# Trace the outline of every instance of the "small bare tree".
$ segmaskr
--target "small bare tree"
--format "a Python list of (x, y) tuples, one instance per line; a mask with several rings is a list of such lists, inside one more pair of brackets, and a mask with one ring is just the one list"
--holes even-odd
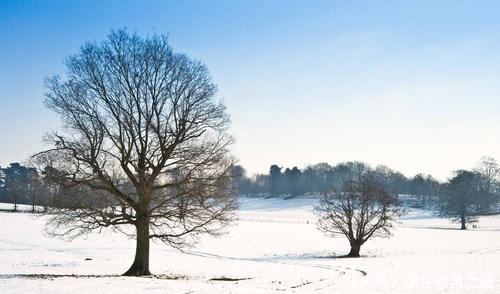
[[(47, 139), (55, 148), (36, 154), (34, 159), (45, 171), (45, 179), (61, 186), (60, 194), (71, 198), (71, 204), (59, 210), (50, 223), (54, 235), (73, 237), (106, 227), (116, 228), (136, 238), (135, 259), (125, 275), (149, 275), (149, 239), (157, 239), (175, 247), (187, 246), (195, 242), (201, 233), (218, 234), (223, 226), (232, 220), (232, 212), (236, 205), (232, 182), (231, 166), (233, 162), (227, 150), (233, 139), (226, 133), (229, 120), (223, 104), (215, 100), (216, 88), (204, 64), (172, 51), (165, 36), (155, 36), (144, 39), (123, 30), (110, 33), (107, 40), (101, 43), (86, 43), (78, 54), (69, 57), (66, 62), (67, 75), (65, 79), (56, 76), (46, 80), (46, 106), (62, 118), (65, 132), (48, 135)], [(135, 233), (122, 228), (122, 224), (135, 226)]]
[(370, 237), (389, 237), (391, 234), (390, 230), (393, 226), (393, 222), (404, 212), (399, 206), (396, 196), (385, 191), (382, 186), (369, 179), (366, 175), (357, 181), (350, 181), (346, 182), (344, 192), (335, 193), (331, 193), (324, 196), (319, 205), (315, 207), (315, 211), (319, 217), (318, 224), (318, 228), (323, 232), (330, 235), (339, 234), (346, 236), (349, 241), (351, 249), (347, 257), (359, 257), (360, 248)]

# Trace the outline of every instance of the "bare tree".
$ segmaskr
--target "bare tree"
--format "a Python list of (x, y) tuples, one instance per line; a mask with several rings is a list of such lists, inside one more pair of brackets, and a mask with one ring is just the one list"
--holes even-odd
[(393, 226), (393, 222), (404, 212), (399, 206), (396, 196), (387, 192), (378, 184), (365, 175), (357, 181), (349, 181), (345, 183), (345, 192), (327, 194), (321, 201), (319, 205), (315, 207), (315, 211), (319, 217), (318, 224), (318, 228), (325, 233), (330, 235), (341, 234), (345, 236), (349, 241), (351, 249), (347, 257), (359, 257), (360, 248), (366, 241), (372, 237), (389, 237), (391, 234), (390, 230)]
[[(124, 275), (149, 275), (149, 239), (157, 239), (177, 248), (194, 243), (201, 233), (218, 234), (226, 223), (232, 220), (232, 212), (236, 205), (230, 166), (234, 163), (227, 150), (233, 139), (227, 134), (229, 119), (223, 104), (215, 99), (216, 87), (204, 65), (172, 50), (164, 36), (155, 36), (144, 39), (120, 29), (110, 34), (107, 40), (100, 43), (86, 43), (77, 54), (69, 57), (66, 62), (67, 75), (65, 79), (55, 76), (46, 80), (46, 106), (59, 115), (64, 125), (64, 132), (48, 135), (47, 139), (55, 147), (34, 156), (41, 167), (50, 166), (46, 173), (46, 178), (66, 189), (65, 195), (73, 198), (73, 205), (60, 210), (51, 222), (53, 235), (73, 237), (106, 227), (114, 228), (136, 237), (136, 251), (133, 263)], [(135, 232), (122, 229), (121, 225), (134, 225)]]
[(482, 192), (477, 199), (479, 212), (484, 213), (489, 213), (491, 208), (495, 201), (495, 194), (499, 184), (498, 178), (500, 173), (500, 169), (495, 159), (491, 157), (482, 157), (477, 167), (474, 171), (480, 175), (479, 178)]

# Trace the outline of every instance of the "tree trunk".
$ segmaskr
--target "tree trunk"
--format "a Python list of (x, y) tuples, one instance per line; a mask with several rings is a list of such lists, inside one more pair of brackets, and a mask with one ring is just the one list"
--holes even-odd
[(136, 251), (134, 261), (130, 268), (122, 275), (127, 276), (138, 276), (151, 275), (149, 268), (149, 219), (146, 217), (138, 217), (136, 225)]
[(350, 241), (351, 249), (348, 255), (346, 256), (351, 257), (360, 257), (360, 253), (359, 255), (361, 244), (355, 241)]
[(466, 219), (465, 215), (461, 215), (461, 230), (466, 230)]

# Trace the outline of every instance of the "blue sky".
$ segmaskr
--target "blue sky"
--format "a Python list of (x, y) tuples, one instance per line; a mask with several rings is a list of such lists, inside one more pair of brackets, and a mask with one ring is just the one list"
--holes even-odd
[(484, 154), (500, 159), (500, 1), (201, 1), (0, 1), (0, 165), (27, 159), (29, 155), (43, 149), (42, 137), (48, 130), (59, 128), (58, 119), (43, 107), (44, 90), (42, 84), (44, 78), (56, 73), (64, 73), (63, 61), (86, 41), (103, 40), (111, 30), (124, 27), (141, 35), (166, 34), (175, 50), (201, 60), (208, 66), (232, 117), (232, 132), (237, 139), (233, 152), (250, 173), (267, 171), (271, 164), (302, 167), (310, 163), (361, 160), (373, 165), (385, 164), (410, 176), (419, 172), (430, 173), (443, 180), (455, 169), (473, 167)]

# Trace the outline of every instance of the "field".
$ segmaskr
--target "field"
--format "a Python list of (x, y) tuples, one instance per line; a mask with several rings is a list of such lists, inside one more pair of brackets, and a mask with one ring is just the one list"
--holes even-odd
[[(372, 239), (362, 247), (362, 257), (356, 259), (338, 258), (349, 251), (347, 240), (341, 236), (334, 238), (325, 236), (316, 229), (313, 207), (317, 200), (309, 199), (278, 200), (274, 199), (241, 198), (237, 222), (220, 238), (205, 237), (200, 244), (181, 252), (160, 243), (153, 243), (151, 253), (151, 269), (155, 276), (142, 278), (120, 277), (133, 260), (135, 242), (118, 233), (106, 232), (95, 234), (69, 242), (45, 236), (43, 230), (46, 217), (27, 213), (0, 212), (0, 293), (260, 293), (500, 293), (500, 216), (481, 217), (478, 227), (463, 231), (458, 230), (459, 225), (434, 217), (430, 211), (412, 210), (400, 221), (391, 239)], [(3, 208), (10, 207), (2, 203)]]

